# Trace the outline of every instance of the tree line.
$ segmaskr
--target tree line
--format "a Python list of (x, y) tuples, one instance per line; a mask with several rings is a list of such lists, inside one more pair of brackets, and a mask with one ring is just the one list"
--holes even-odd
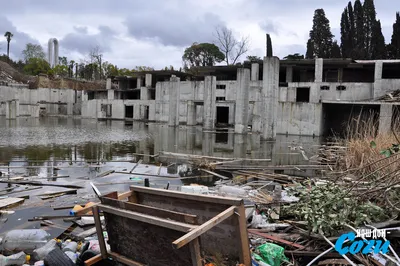
[(396, 12), (396, 19), (393, 25), (393, 31), (390, 43), (386, 44), (385, 39), (382, 33), (382, 28), (380, 20), (378, 18), (373, 0), (364, 0), (364, 4), (359, 0), (355, 0), (354, 5), (350, 1), (342, 13), (340, 25), (340, 46), (331, 31), (330, 23), (323, 9), (316, 9), (314, 13), (313, 24), (307, 44), (306, 58), (350, 58), (358, 60), (393, 59), (400, 58), (400, 13)]

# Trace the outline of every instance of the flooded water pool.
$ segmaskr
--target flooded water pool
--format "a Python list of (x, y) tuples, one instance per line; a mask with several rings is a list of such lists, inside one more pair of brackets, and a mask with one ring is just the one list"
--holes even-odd
[[(76, 195), (69, 195), (43, 200), (39, 196), (46, 193), (65, 190), (64, 188), (45, 186), (32, 190), (30, 186), (21, 185), (10, 192), (6, 183), (0, 183), (0, 197), (29, 197), (22, 205), (15, 208), (16, 210), (25, 209), (20, 215), (26, 218), (32, 214), (31, 209), (36, 215), (43, 215), (52, 211), (52, 207), (73, 205), (93, 200), (97, 197), (89, 184), (93, 182), (102, 194), (114, 191), (128, 191), (130, 185), (143, 185), (144, 178), (149, 178), (151, 187), (177, 189), (180, 185), (194, 183), (212, 186), (217, 179), (213, 177), (173, 179), (169, 177), (179, 177), (176, 172), (171, 174), (167, 167), (177, 160), (153, 156), (162, 151), (169, 152), (230, 158), (271, 159), (270, 165), (307, 164), (306, 160), (295, 148), (301, 147), (309, 157), (318, 151), (320, 141), (319, 138), (291, 136), (278, 136), (276, 142), (261, 141), (259, 135), (251, 134), (244, 136), (225, 131), (213, 132), (202, 132), (201, 127), (187, 127), (171, 128), (164, 124), (149, 124), (137, 122), (113, 121), (99, 121), (84, 119), (62, 118), (53, 117), (36, 119), (30, 118), (20, 118), (16, 120), (7, 120), (1, 116), (0, 121), (0, 170), (3, 178), (24, 176), (29, 180), (49, 184), (67, 184), (81, 186)], [(16, 215), (11, 216), (0, 232), (19, 224), (13, 220)], [(97, 177), (103, 172), (116, 171), (103, 177)], [(55, 175), (63, 178), (54, 179)], [(141, 164), (135, 165), (141, 159)], [(136, 166), (135, 171), (130, 172)]]

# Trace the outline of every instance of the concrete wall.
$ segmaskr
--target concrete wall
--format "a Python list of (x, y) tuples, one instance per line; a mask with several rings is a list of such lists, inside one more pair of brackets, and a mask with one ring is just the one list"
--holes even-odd
[(306, 103), (297, 103), (279, 102), (278, 104), (276, 129), (278, 134), (300, 135), (319, 136), (321, 131), (322, 119), (322, 104)]

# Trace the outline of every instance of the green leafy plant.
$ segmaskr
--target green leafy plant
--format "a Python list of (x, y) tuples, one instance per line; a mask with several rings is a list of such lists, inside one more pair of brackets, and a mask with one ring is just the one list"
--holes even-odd
[(295, 188), (290, 192), (300, 198), (299, 202), (288, 205), (283, 208), (285, 215), (293, 215), (302, 220), (307, 221), (309, 232), (318, 233), (326, 235), (330, 235), (341, 229), (346, 223), (357, 227), (361, 224), (379, 221), (385, 218), (384, 210), (377, 206), (369, 202), (363, 202), (354, 197), (344, 188), (332, 183), (331, 184), (321, 185), (311, 187), (301, 186)]

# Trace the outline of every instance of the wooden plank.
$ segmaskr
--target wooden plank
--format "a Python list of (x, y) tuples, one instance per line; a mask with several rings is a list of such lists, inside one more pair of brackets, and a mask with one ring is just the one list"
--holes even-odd
[(228, 218), (234, 214), (236, 206), (232, 206), (227, 209), (219, 214), (208, 221), (199, 226), (180, 238), (176, 240), (173, 242), (173, 246), (178, 249), (184, 246), (201, 235)]
[(16, 181), (0, 180), (0, 183), (4, 183), (20, 185), (24, 185), (41, 186), (47, 186), (62, 187), (76, 189), (81, 189), (85, 187), (74, 185), (60, 184), (56, 184), (44, 183), (36, 181)]
[(204, 169), (199, 169), (199, 170), (214, 176), (221, 178), (225, 180), (229, 179), (228, 177), (224, 176), (208, 170)]
[(215, 203), (220, 205), (237, 206), (243, 204), (243, 199), (234, 198), (217, 196), (212, 196), (193, 194), (186, 193), (175, 191), (160, 189), (143, 187), (135, 186), (130, 186), (130, 189), (138, 193), (140, 198), (140, 193), (150, 194), (155, 195), (174, 198), (178, 198), (187, 200), (191, 200), (201, 202)]
[(97, 227), (92, 227), (94, 228), (89, 229), (78, 234), (77, 233), (77, 237), (81, 237), (84, 238), (89, 236), (95, 234), (97, 229), (95, 228)]
[(200, 239), (196, 238), (189, 243), (190, 247), (190, 248), (192, 263), (193, 266), (201, 266), (203, 265), (202, 262), (199, 240)]
[(160, 175), (161, 167), (162, 167), (162, 163), (160, 163), (157, 173), (158, 177)]
[(101, 173), (95, 177), (98, 177), (96, 178), (104, 177), (111, 174), (115, 172), (115, 170), (108, 170), (110, 171), (106, 171), (102, 173)]
[(84, 262), (85, 266), (90, 266), (95, 264), (103, 260), (102, 255), (100, 254), (97, 255), (89, 259)]
[(76, 194), (77, 190), (75, 189), (69, 189), (71, 190), (60, 191), (45, 193), (38, 195), (36, 196), (47, 196), (56, 195), (61, 193)]
[(274, 236), (259, 232), (258, 230), (250, 229), (249, 228), (249, 233), (257, 235), (274, 241), (279, 243), (282, 244), (288, 245), (294, 247), (298, 249), (305, 249), (305, 247), (301, 245), (295, 243), (282, 239), (278, 238)]
[(3, 198), (5, 199), (0, 199), (0, 209), (6, 208), (10, 206), (23, 203), (25, 199), (21, 198)]
[(130, 219), (137, 220), (142, 222), (159, 226), (168, 228), (174, 230), (183, 232), (187, 232), (191, 230), (196, 228), (197, 226), (192, 225), (184, 223), (167, 220), (161, 218), (155, 217), (148, 215), (130, 211), (114, 208), (101, 204), (97, 206), (104, 212), (110, 213), (119, 216), (125, 217)]
[(99, 213), (99, 207), (97, 206), (92, 206), (93, 215), (94, 217), (96, 230), (101, 253), (103, 259), (106, 259), (107, 257), (107, 251), (105, 241), (104, 239), (102, 226)]
[(241, 246), (241, 250), (240, 255), (241, 262), (247, 266), (251, 266), (251, 256), (249, 246), (249, 242), (247, 230), (247, 223), (244, 204), (242, 205), (237, 208), (237, 213), (238, 213), (237, 217), (239, 226), (239, 230), (238, 234), (240, 235)]
[(139, 164), (141, 164), (142, 160), (139, 160), (134, 167), (133, 167), (129, 173), (132, 173)]
[(127, 258), (126, 257), (114, 252), (108, 252), (109, 256), (113, 258), (115, 260), (126, 265), (133, 266), (145, 266), (145, 265)]
[(172, 211), (144, 205), (121, 201), (109, 198), (101, 197), (102, 204), (109, 205), (113, 207), (141, 213), (148, 215), (156, 216), (161, 218), (174, 220), (180, 222), (192, 224), (197, 224), (197, 216), (195, 215)]
[(128, 192), (119, 193), (118, 195), (118, 199), (121, 200), (125, 199), (131, 196), (132, 195), (132, 191), (126, 191)]

